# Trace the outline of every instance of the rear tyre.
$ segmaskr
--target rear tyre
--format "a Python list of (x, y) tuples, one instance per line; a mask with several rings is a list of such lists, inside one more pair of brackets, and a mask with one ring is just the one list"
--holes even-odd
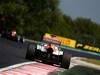
[(35, 52), (36, 46), (33, 44), (29, 44), (27, 48), (26, 57), (25, 58), (29, 60), (34, 60), (35, 56)]
[(62, 57), (61, 67), (64, 68), (69, 69), (71, 57), (71, 54), (70, 54), (65, 50)]

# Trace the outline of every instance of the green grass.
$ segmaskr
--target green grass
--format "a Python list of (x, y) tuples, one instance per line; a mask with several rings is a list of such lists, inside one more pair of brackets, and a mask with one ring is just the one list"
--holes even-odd
[(100, 70), (97, 70), (90, 68), (79, 66), (75, 66), (77, 67), (74, 67), (63, 72), (58, 75), (100, 75)]
[(93, 64), (100, 65), (100, 60), (93, 59), (89, 59), (85, 58), (84, 59), (80, 59), (82, 60)]

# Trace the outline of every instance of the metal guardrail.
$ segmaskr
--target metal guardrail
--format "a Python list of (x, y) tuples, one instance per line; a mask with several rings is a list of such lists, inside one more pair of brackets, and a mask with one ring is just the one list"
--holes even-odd
[(90, 51), (86, 50), (88, 51), (81, 49), (68, 47), (66, 46), (67, 47), (61, 46), (63, 48), (68, 49), (73, 51), (84, 52), (82, 53), (87, 53), (100, 56), (100, 53), (98, 53)]

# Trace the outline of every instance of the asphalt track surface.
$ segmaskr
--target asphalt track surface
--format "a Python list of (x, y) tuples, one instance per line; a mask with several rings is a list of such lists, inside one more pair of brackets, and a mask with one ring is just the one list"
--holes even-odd
[[(11, 41), (6, 39), (0, 38), (0, 66), (1, 70), (2, 68), (6, 69), (4, 68), (8, 67), (18, 64), (22, 63), (29, 62), (29, 60), (26, 60), (25, 57), (27, 46), (28, 43), (21, 44), (23, 43)], [(0, 72), (0, 75), (57, 75), (57, 72), (56, 74), (55, 70), (60, 68), (53, 66), (51, 66), (46, 64), (38, 63), (33, 62), (33, 64), (25, 65), (18, 67), (15, 68), (15, 67), (11, 69), (7, 69), (6, 71), (4, 70)]]
[(25, 59), (26, 50), (27, 44), (28, 43), (23, 44), (19, 42), (18, 43), (13, 41), (11, 41), (6, 39), (0, 38), (0, 68), (5, 67), (16, 64), (24, 62), (25, 62), (29, 61)]
[[(16, 64), (26, 62), (30, 60), (26, 60), (25, 57), (27, 46), (29, 42), (27, 42), (23, 44), (19, 42), (11, 41), (6, 39), (0, 38), (0, 68), (6, 67), (9, 66)], [(99, 59), (100, 61), (100, 56), (91, 55), (84, 53), (72, 51), (67, 51), (70, 53), (72, 53), (72, 56), (78, 57), (76, 56), (81, 57), (79, 56), (85, 57)]]

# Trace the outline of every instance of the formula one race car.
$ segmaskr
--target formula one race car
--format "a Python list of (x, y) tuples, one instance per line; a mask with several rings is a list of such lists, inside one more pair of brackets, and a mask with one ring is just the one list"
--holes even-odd
[(23, 43), (24, 41), (24, 37), (20, 35), (17, 34), (16, 30), (13, 30), (9, 31), (3, 31), (1, 37), (6, 38), (11, 40), (18, 41), (19, 43), (19, 41)]
[(71, 54), (68, 53), (67, 50), (64, 50), (59, 47), (59, 45), (52, 43), (37, 42), (32, 42), (34, 43), (30, 43), (28, 46), (26, 54), (26, 58), (25, 56), (26, 59), (35, 61), (39, 60), (44, 63), (52, 65), (55, 65), (59, 67), (68, 69), (70, 65)]

